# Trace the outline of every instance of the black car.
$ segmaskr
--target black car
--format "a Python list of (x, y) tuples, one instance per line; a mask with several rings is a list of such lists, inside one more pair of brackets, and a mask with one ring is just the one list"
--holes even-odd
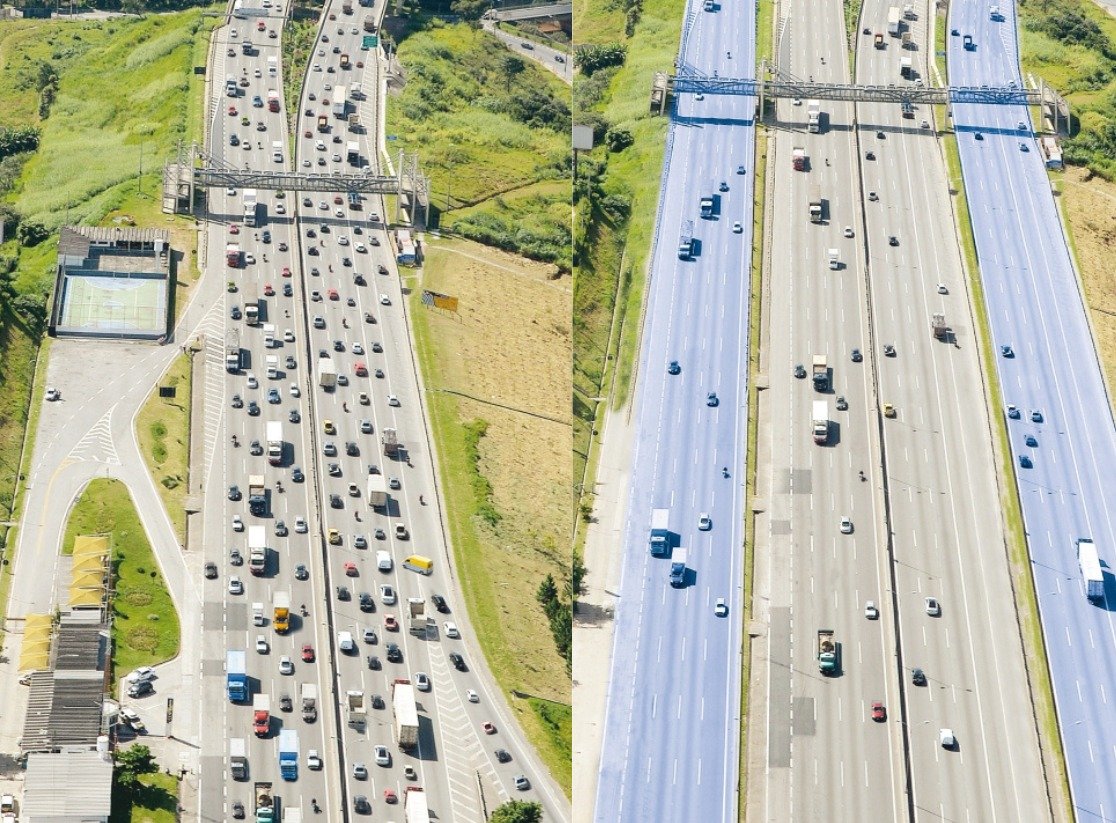
[(338, 509), (343, 507), (343, 503), (341, 497), (337, 494), (330, 494), (330, 507)]
[(333, 347), (334, 351), (339, 352), (343, 352), (345, 348), (344, 346), (344, 342), (340, 340), (334, 340)]
[(241, 310), (239, 306), (233, 305), (230, 311), (230, 318), (233, 320), (239, 320), (242, 318), (242, 314)]
[(386, 654), (389, 662), (397, 663), (402, 662), (403, 658), (402, 652), (397, 644), (393, 643), (388, 643), (386, 646)]
[(922, 686), (926, 685), (927, 681), (926, 677), (922, 669), (916, 667), (912, 672), (912, 683), (915, 685)]
[(354, 284), (360, 286), (366, 285), (366, 280), (363, 275), (358, 273), (354, 275)]
[(229, 142), (230, 146), (239, 146), (240, 142), (239, 138), (236, 134), (232, 134), (229, 138)]
[(369, 814), (373, 811), (367, 798), (363, 795), (355, 795), (353, 802), (353, 806), (356, 813)]
[(802, 364), (796, 364), (794, 368), (794, 376), (799, 379), (802, 379), (806, 377), (806, 370)]
[(378, 656), (374, 655), (367, 655), (367, 665), (370, 670), (381, 670), (381, 664)]
[(342, 265), (345, 267), (352, 267), (352, 262), (351, 258), (347, 257), (342, 257)]
[(321, 224), (320, 228), (320, 232), (324, 234), (329, 233), (330, 231), (330, 227), (326, 224)]
[(307, 254), (310, 256), (319, 256), (318, 247), (310, 246), (307, 250)]
[(467, 671), (467, 669), (463, 656), (455, 652), (449, 655), (449, 658), (454, 667), (459, 671)]
[(271, 243), (271, 234), (269, 230), (263, 230), (261, 238), (262, 242), (266, 244)]
[(305, 478), (303, 472), (299, 467), (295, 466), (292, 470), (292, 480), (295, 482), (303, 482)]
[(510, 753), (503, 749), (497, 749), (495, 752), (495, 756), (499, 763), (506, 763), (511, 761), (511, 757)]
[(245, 819), (245, 808), (243, 803), (239, 801), (234, 801), (232, 804), (232, 815), (234, 819)]
[(279, 706), (281, 711), (286, 712), (291, 712), (293, 709), (293, 703), (292, 699), (289, 695), (283, 694), (279, 700)]
[(351, 598), (349, 591), (346, 586), (338, 586), (336, 589), (336, 596), (339, 601), (349, 601)]
[(679, 374), (681, 370), (680, 365), (677, 361), (671, 361), (668, 366), (667, 372), (671, 375), (675, 375)]
[(127, 690), (128, 697), (137, 698), (154, 692), (153, 684), (149, 681), (143, 680), (131, 684)]
[(297, 564), (295, 568), (294, 575), (297, 580), (307, 580), (309, 576), (308, 568), (303, 564)]
[(230, 501), (237, 501), (241, 499), (241, 493), (237, 485), (230, 485), (228, 491), (227, 496)]
[(370, 593), (366, 592), (362, 592), (359, 597), (359, 604), (361, 612), (370, 612), (374, 611), (375, 607), (374, 601)]
[(334, 477), (338, 477), (342, 475), (342, 471), (339, 464), (334, 462), (328, 464), (328, 474)]
[(387, 275), (388, 271), (386, 267), (382, 264), (378, 266), (378, 273), (382, 275)]
[[(309, 238), (317, 238), (317, 232), (312, 228), (308, 228), (305, 235)], [(305, 203), (304, 203), (304, 205), (310, 205)]]
[(281, 537), (288, 536), (289, 532), (288, 528), (283, 520), (278, 520), (275, 525), (275, 535)]
[(888, 242), (890, 246), (894, 247), (899, 245), (899, 239), (895, 236), (889, 236)]
[(294, 423), (300, 423), (300, 416), (299, 412), (295, 409), (291, 409), (288, 416), (289, 422)]
[(348, 456), (359, 456), (359, 449), (356, 443), (351, 441), (347, 441), (345, 445), (345, 451)]
[(242, 399), (239, 394), (234, 394), (231, 403), (232, 407), (237, 409), (242, 408), (244, 404)]
[(846, 398), (843, 396), (838, 396), (836, 399), (836, 407), (838, 411), (843, 411), (848, 409), (848, 404)]
[(431, 599), (436, 609), (439, 613), (448, 614), (450, 610), (444, 597), (438, 594), (432, 594)]
[(377, 353), (383, 353), (383, 348), (381, 343), (377, 341), (372, 343), (371, 348), (372, 352)]
[(283, 287), (283, 292), (284, 296), (289, 297), (293, 297), (293, 286), (289, 283), (285, 283)]
[(381, 695), (375, 693), (372, 697), (371, 702), (372, 708), (377, 709), (381, 709), (385, 708), (385, 703)]
[(262, 455), (263, 449), (261, 443), (257, 440), (252, 440), (250, 444), (250, 454), (257, 456)]
[(884, 355), (888, 357), (896, 357), (896, 350), (893, 344), (885, 344), (883, 348)]
[(218, 576), (218, 572), (216, 564), (212, 562), (206, 562), (204, 569), (204, 574), (207, 579), (214, 579)]
[(861, 362), (863, 358), (860, 349), (854, 348), (851, 353), (852, 362)]

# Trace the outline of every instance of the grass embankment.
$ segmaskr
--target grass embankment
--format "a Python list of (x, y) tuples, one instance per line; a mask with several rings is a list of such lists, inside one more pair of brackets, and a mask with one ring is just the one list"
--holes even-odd
[(570, 268), (569, 88), (551, 73), (515, 55), (491, 35), (466, 24), (449, 25), (416, 12), (409, 17), (388, 19), (384, 29), (399, 41), (398, 54), (406, 79), (401, 91), (393, 84), (386, 114), (390, 151), (418, 152), (424, 171), (431, 179), (432, 223), (448, 231), (541, 261), (554, 263), (567, 272)]
[(172, 659), (178, 653), (180, 632), (179, 618), (156, 562), (147, 536), (126, 486), (117, 480), (97, 478), (88, 485), (70, 512), (63, 542), (63, 551), (68, 554), (72, 552), (75, 538), (80, 535), (109, 535), (114, 576), (113, 617), (113, 680), (118, 680), (117, 673), (124, 673), (142, 665), (152, 665)]
[(184, 546), (186, 537), (186, 517), (184, 501), (188, 493), (189, 463), (190, 406), (192, 394), (191, 357), (184, 354), (176, 358), (170, 369), (159, 382), (159, 386), (170, 386), (176, 389), (175, 397), (160, 397), (157, 388), (153, 390), (136, 418), (136, 429), (141, 451), (145, 458), (180, 544)]
[[(422, 283), (410, 283), (415, 291), (410, 306), (437, 451), (442, 493), (457, 569), (479, 644), (496, 679), (507, 694), (525, 732), (567, 794), (571, 786), (570, 683), (564, 659), (557, 653), (548, 622), (535, 596), (547, 573), (553, 575), (559, 587), (569, 578), (570, 446), (569, 412), (570, 312), (569, 280), (557, 276), (554, 266), (528, 261), (466, 241), (430, 238)], [(424, 307), (417, 295), (421, 287), (460, 297), (458, 315)]]
[[(580, 122), (595, 118), (615, 129), (630, 132), (634, 142), (622, 151), (611, 154), (603, 144), (585, 155), (584, 175), (591, 175), (592, 196), (579, 198), (575, 222), (585, 234), (576, 240), (580, 248), (574, 294), (574, 482), (586, 481), (579, 508), (585, 518), (591, 509), (595, 455), (591, 454), (592, 430), (599, 430), (609, 406), (618, 407), (627, 402), (639, 333), (647, 264), (657, 212), (667, 119), (649, 113), (650, 82), (655, 70), (670, 71), (681, 33), (681, 9), (669, 0), (644, 0), (639, 20), (630, 36), (625, 35), (626, 15), (622, 4), (579, 2), (574, 5), (574, 28), (577, 45), (623, 43), (628, 52), (623, 66), (600, 70), (590, 77), (575, 75), (574, 105)], [(585, 532), (578, 532), (579, 545)]]
[(138, 775), (139, 786), (129, 790), (114, 783), (112, 798), (112, 813), (109, 818), (109, 823), (175, 823), (180, 819), (177, 812), (178, 782), (177, 777), (161, 772)]
[[(25, 219), (54, 229), (67, 222), (136, 224), (170, 229), (175, 250), (186, 256), (177, 269), (176, 307), (182, 307), (189, 284), (196, 278), (195, 239), (190, 218), (168, 218), (160, 212), (160, 169), (178, 139), (188, 142), (200, 138), (204, 78), (191, 70), (207, 61), (208, 33), (215, 21), (195, 10), (149, 18), (102, 21), (7, 21), (0, 29), (0, 127), (17, 128), (29, 125), (41, 129), (40, 149), (25, 158), (7, 158), (4, 165), (25, 162), (12, 190), (0, 193), (3, 203)], [(41, 328), (28, 320), (28, 313), (6, 302), (0, 304), (0, 483), (0, 520), (16, 521), (15, 480), (25, 433), (35, 420), (30, 417), (34, 364), (41, 340)], [(18, 295), (44, 306), (52, 285), (57, 242), (54, 237), (34, 247), (22, 247), (13, 238), (0, 246), (0, 255), (16, 260), (13, 283)], [(51, 76), (56, 77), (57, 93), (46, 120), (39, 115), (40, 90)], [(4, 548), (14, 543), (11, 530), (4, 527)], [(144, 174), (139, 178), (141, 150)]]

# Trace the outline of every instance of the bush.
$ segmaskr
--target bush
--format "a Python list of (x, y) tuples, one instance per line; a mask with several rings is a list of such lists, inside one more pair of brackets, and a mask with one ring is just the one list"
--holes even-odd
[(583, 74), (590, 75), (603, 68), (623, 65), (626, 58), (627, 47), (619, 43), (594, 45), (592, 44), (579, 46), (576, 51), (575, 60), (576, 64)]

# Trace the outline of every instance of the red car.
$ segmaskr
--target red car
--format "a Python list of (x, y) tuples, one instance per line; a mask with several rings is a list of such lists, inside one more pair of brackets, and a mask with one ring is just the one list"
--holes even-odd
[(238, 224), (230, 224), (229, 229), (229, 233), (235, 235), (239, 234), (240, 230)]
[(257, 30), (260, 31), (265, 31), (266, 27), (266, 23), (262, 20), (257, 22)]
[[(312, 131), (307, 129), (304, 133), (304, 137), (307, 138), (312, 138)], [(312, 112), (308, 112), (306, 116), (312, 116)]]
[(490, 722), (485, 722), (482, 726), (484, 733), (488, 735), (496, 734), (496, 727)]
[(264, 292), (265, 296), (274, 296), (275, 292), (273, 286), (269, 283), (265, 283), (264, 288)]
[(303, 644), (301, 651), (301, 657), (304, 662), (313, 662), (315, 657), (315, 652), (313, 646), (309, 644)]
[(327, 290), (328, 299), (335, 301), (339, 299), (339, 295), (336, 289), (330, 289)]
[(281, 273), (282, 277), (288, 278), (292, 276), (291, 269), (290, 271), (289, 267), (283, 266)]
[(388, 788), (384, 790), (384, 799), (386, 803), (390, 804), (394, 804), (398, 802), (398, 799), (396, 793), (393, 789)]
[(881, 722), (886, 720), (886, 711), (883, 703), (879, 701), (876, 701), (871, 704), (871, 717), (874, 721)]
[(398, 622), (394, 615), (388, 613), (384, 618), (384, 625), (386, 630), (391, 631), (398, 631), (399, 627)]
[(339, 195), (335, 195), (333, 200), (334, 204), (339, 205), (343, 204), (343, 198)]
[(346, 576), (354, 577), (358, 575), (358, 571), (355, 563), (351, 562), (345, 562), (344, 565), (344, 571)]
[(238, 112), (235, 106), (230, 105), (228, 108), (228, 116), (236, 116)]
[(368, 373), (366, 365), (362, 362), (357, 362), (354, 367), (355, 375), (365, 377), (369, 374)]

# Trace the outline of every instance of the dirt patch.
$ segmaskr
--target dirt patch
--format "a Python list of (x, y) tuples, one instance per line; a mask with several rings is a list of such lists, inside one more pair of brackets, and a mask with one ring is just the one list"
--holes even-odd
[(1113, 274), (1113, 251), (1116, 247), (1116, 185), (1091, 175), (1086, 169), (1071, 168), (1065, 172), (1061, 187), (1063, 206), (1072, 231), (1073, 241), (1090, 312), (1090, 316), (1110, 391), (1116, 390), (1116, 278)]

